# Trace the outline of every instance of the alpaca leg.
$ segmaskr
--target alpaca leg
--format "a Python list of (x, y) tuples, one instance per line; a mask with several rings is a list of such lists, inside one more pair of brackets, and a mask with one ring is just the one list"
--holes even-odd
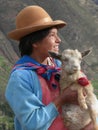
[(97, 118), (98, 112), (98, 101), (96, 96), (93, 92), (93, 89), (91, 84), (90, 88), (88, 87), (85, 88), (87, 95), (86, 103), (87, 101), (87, 103), (90, 116), (94, 125), (94, 130), (98, 130)]
[(93, 110), (93, 109), (89, 104), (88, 108), (91, 119), (94, 126), (94, 130), (98, 130), (98, 125), (96, 121), (96, 117), (97, 119), (95, 110)]
[(81, 108), (86, 109), (88, 108), (86, 103), (84, 94), (83, 93), (83, 89), (80, 85), (80, 87), (78, 87), (78, 101)]

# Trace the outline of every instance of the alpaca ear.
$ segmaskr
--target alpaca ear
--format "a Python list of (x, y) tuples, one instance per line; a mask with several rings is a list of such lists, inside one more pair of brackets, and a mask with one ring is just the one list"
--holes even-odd
[(81, 52), (82, 57), (84, 57), (88, 55), (92, 52), (92, 48), (88, 48), (90, 49), (83, 51), (85, 52)]
[(49, 55), (53, 58), (60, 60), (61, 60), (61, 56), (63, 56), (61, 54), (50, 51), (48, 51)]

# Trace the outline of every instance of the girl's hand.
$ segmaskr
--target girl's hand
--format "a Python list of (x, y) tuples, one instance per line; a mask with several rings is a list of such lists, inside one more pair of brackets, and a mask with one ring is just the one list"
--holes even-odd
[(82, 130), (94, 130), (93, 123), (92, 122), (88, 124), (85, 128), (81, 129)]
[(60, 96), (60, 97), (62, 101), (62, 105), (66, 103), (77, 104), (78, 104), (78, 96), (76, 91), (73, 91), (69, 88), (71, 87), (67, 87), (62, 93)]
[(66, 103), (78, 104), (77, 96), (77, 92), (76, 91), (72, 91), (68, 86), (62, 93), (63, 94), (58, 95), (60, 96), (58, 97), (53, 101), (57, 108), (58, 108)]

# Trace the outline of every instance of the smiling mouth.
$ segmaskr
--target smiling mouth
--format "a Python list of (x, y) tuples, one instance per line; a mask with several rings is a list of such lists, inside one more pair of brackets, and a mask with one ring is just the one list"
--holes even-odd
[(55, 50), (59, 50), (59, 46), (57, 45), (55, 46), (54, 47)]

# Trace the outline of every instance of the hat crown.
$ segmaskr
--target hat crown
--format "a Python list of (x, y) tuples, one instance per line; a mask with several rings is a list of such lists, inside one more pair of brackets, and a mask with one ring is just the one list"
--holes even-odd
[(67, 24), (64, 21), (60, 20), (53, 20), (50, 16), (42, 7), (35, 5), (31, 6), (28, 6), (21, 10), (16, 17), (16, 29), (15, 29), (8, 33), (8, 37), (9, 37), (15, 40), (19, 40), (23, 37), (31, 33), (41, 30), (46, 28), (53, 27), (61, 28), (65, 26)]
[(44, 9), (38, 6), (30, 6), (25, 8), (17, 15), (16, 20), (16, 28), (18, 29), (31, 26), (33, 25), (44, 24), (44, 23), (54, 21), (52, 19)]

